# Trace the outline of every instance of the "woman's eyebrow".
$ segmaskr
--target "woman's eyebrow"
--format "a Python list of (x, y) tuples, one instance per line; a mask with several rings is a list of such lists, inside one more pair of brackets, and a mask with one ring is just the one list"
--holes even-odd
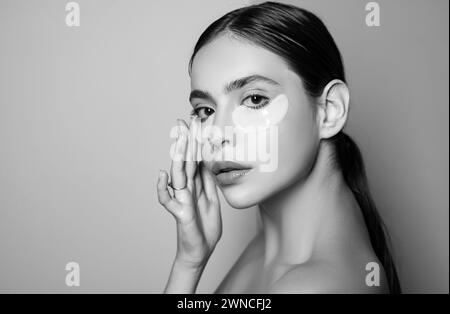
[(279, 86), (277, 85), (281, 85), (279, 83), (269, 78), (265, 77), (261, 75), (252, 75), (234, 80), (227, 84), (224, 89), (225, 93), (229, 93), (233, 91), (241, 88), (251, 83), (260, 81), (261, 82), (270, 83), (268, 84)]
[(193, 90), (190, 92), (189, 101), (192, 102), (192, 99), (197, 98), (204, 99), (212, 102), (214, 101), (213, 98), (208, 92), (200, 90)]
[[(261, 75), (252, 75), (244, 77), (232, 81), (225, 85), (224, 92), (227, 94), (235, 90), (242, 88), (247, 85), (251, 83), (258, 82), (263, 82), (268, 83), (272, 85), (279, 86), (279, 83), (271, 79)], [(197, 98), (204, 99), (209, 101), (214, 102), (213, 98), (207, 91), (197, 90), (192, 90), (189, 97), (189, 101), (192, 102), (192, 99)]]

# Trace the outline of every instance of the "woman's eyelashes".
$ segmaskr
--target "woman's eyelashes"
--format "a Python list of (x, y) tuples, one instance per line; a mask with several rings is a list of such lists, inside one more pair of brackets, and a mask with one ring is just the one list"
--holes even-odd
[(242, 104), (251, 109), (256, 109), (254, 110), (260, 109), (266, 106), (270, 101), (268, 97), (257, 94), (253, 94), (248, 96), (243, 100)]
[[(270, 100), (268, 97), (258, 94), (251, 94), (243, 99), (240, 105), (242, 105), (250, 109), (256, 110), (264, 108), (265, 106), (269, 104)], [(191, 111), (191, 116), (195, 116), (200, 118), (201, 122), (206, 121), (209, 117), (215, 113), (214, 109), (207, 106), (199, 105)]]
[(192, 110), (191, 115), (191, 116), (195, 116), (200, 118), (201, 122), (203, 122), (211, 115), (215, 112), (213, 108), (204, 106), (198, 106)]

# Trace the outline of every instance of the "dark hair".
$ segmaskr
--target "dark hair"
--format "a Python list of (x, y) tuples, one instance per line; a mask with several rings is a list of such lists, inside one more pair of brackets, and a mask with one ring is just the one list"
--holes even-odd
[[(221, 34), (229, 34), (256, 44), (265, 48), (282, 57), (289, 67), (301, 77), (306, 91), (310, 96), (315, 98), (321, 95), (325, 86), (333, 79), (338, 79), (346, 83), (342, 59), (338, 48), (323, 22), (314, 14), (306, 10), (290, 5), (272, 2), (266, 2), (261, 4), (244, 7), (230, 12), (212, 23), (201, 35), (195, 47), (189, 63), (189, 73), (195, 56), (200, 49)], [(371, 244), (385, 271), (391, 293), (402, 293), (394, 262), (389, 249), (387, 232), (370, 193), (364, 165), (360, 151), (354, 141), (345, 132), (341, 131), (328, 140), (334, 147), (334, 161), (342, 172), (346, 183), (352, 191), (361, 209), (369, 233)]]

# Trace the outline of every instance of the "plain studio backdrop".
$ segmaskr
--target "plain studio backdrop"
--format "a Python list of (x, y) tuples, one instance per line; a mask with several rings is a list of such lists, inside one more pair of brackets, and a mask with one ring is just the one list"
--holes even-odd
[[(233, 9), (254, 2), (244, 1), (172, 1), (80, 0), (80, 27), (68, 27), (65, 22), (67, 1), (55, 0), (36, 1), (0, 0), (0, 292), (9, 293), (17, 292), (100, 293), (117, 292), (160, 293), (164, 288), (176, 250), (176, 231), (173, 217), (158, 204), (155, 186), (159, 169), (169, 169), (170, 130), (178, 117), (187, 118), (190, 110), (188, 99), (190, 89), (187, 65), (194, 45), (200, 34), (212, 21)], [(358, 143), (366, 162), (369, 181), (374, 198), (389, 229), (404, 291), (408, 293), (448, 293), (449, 249), (449, 142), (448, 53), (449, 21), (447, 0), (415, 0), (377, 1), (380, 7), (380, 27), (368, 27), (365, 22), (367, 0), (289, 1), (314, 12), (322, 18), (337, 42), (343, 56), (352, 97), (350, 116), (346, 130)], [(224, 225), (223, 236), (210, 260), (199, 285), (198, 292), (212, 293), (258, 228), (256, 209), (235, 210), (222, 201)], [(73, 261), (80, 265), (80, 287), (66, 287), (66, 264)]]

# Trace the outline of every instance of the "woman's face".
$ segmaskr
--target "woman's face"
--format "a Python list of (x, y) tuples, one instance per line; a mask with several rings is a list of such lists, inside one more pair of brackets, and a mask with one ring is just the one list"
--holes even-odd
[(266, 49), (226, 35), (222, 35), (200, 49), (193, 60), (191, 75), (191, 90), (190, 101), (196, 115), (200, 118), (204, 139), (202, 143), (202, 155), (204, 164), (215, 174), (216, 181), (229, 204), (236, 208), (244, 208), (256, 205), (297, 181), (307, 176), (315, 159), (319, 144), (319, 140), (317, 124), (313, 117), (313, 106), (303, 87), (301, 79), (297, 74), (290, 70), (281, 57)]

